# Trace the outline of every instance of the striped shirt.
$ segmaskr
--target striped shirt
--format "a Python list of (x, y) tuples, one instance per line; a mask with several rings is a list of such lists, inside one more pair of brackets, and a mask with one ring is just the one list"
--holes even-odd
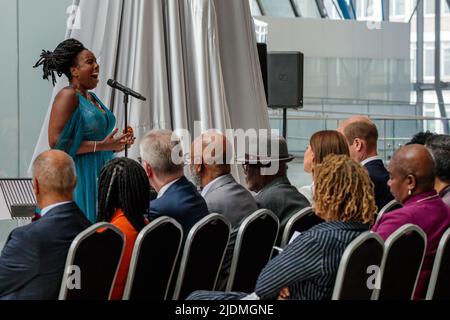
[(255, 290), (256, 294), (262, 299), (275, 299), (284, 287), (290, 287), (290, 299), (307, 300), (331, 300), (332, 293), (339, 264), (343, 253), (348, 244), (363, 232), (368, 230), (368, 226), (358, 222), (350, 222), (334, 221), (321, 223), (304, 232), (293, 241), (283, 252), (268, 263), (259, 275)]

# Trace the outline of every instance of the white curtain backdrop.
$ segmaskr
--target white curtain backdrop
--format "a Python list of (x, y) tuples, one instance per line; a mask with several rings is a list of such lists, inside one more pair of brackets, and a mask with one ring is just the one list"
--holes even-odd
[[(129, 112), (129, 123), (134, 129), (138, 140), (146, 131), (159, 128), (174, 129), (189, 129), (193, 135), (194, 121), (199, 121), (202, 131), (212, 128), (221, 129), (267, 129), (269, 125), (263, 84), (260, 70), (253, 24), (248, 0), (136, 0), (132, 1), (116, 0), (100, 0), (96, 1), (80, 0), (73, 3), (79, 6), (80, 29), (67, 30), (67, 38), (74, 37), (95, 53), (100, 64), (100, 83), (95, 91), (99, 97), (116, 115), (119, 129), (123, 129), (124, 114), (122, 94), (111, 89), (106, 83), (110, 77), (147, 97), (146, 103), (130, 97)], [(47, 116), (43, 125), (33, 159), (41, 152), (48, 149), (48, 121), (53, 98), (60, 89), (67, 85), (67, 80), (60, 80), (55, 87)], [(129, 157), (137, 158), (139, 150), (137, 142), (130, 150)]]

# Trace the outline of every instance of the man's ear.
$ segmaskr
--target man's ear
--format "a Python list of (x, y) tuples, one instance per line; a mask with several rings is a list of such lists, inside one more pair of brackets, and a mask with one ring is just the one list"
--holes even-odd
[(153, 171), (151, 166), (145, 161), (143, 161), (143, 167), (149, 179), (150, 178), (153, 176)]
[(407, 180), (408, 190), (409, 190), (413, 191), (416, 187), (417, 185), (417, 181), (415, 176), (411, 174), (409, 174), (409, 176), (408, 174), (406, 178)]
[(363, 140), (359, 138), (355, 138), (353, 143), (356, 151), (359, 152), (362, 150), (364, 141)]
[(39, 189), (39, 184), (36, 178), (34, 178), (33, 177), (32, 182), (33, 191), (36, 197), (37, 197), (37, 194), (38, 196), (40, 190)]

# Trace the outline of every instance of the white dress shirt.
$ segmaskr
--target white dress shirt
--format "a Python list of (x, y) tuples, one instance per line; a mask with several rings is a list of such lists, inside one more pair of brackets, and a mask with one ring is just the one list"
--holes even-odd
[(382, 159), (378, 156), (372, 156), (374, 157), (370, 157), (360, 162), (362, 163), (359, 163), (363, 166), (372, 161), (379, 160), (380, 160)]
[(157, 198), (161, 198), (164, 194), (169, 188), (169, 187), (175, 183), (182, 178), (177, 178), (179, 179), (176, 179), (168, 183), (162, 187), (161, 188), (159, 192), (158, 191), (158, 195)]
[(41, 210), (40, 214), (38, 214), (42, 217), (46, 214), (51, 210), (59, 206), (60, 206), (74, 202), (72, 201), (64, 201), (66, 202), (61, 202), (50, 205)]

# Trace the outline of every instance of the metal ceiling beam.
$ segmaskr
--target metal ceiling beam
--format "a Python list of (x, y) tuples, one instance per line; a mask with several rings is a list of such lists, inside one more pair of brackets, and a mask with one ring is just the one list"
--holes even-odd
[(295, 0), (290, 0), (290, 4), (294, 13), (294, 14), (296, 17), (300, 17), (302, 16), (300, 11), (296, 4)]
[[(439, 106), (440, 116), (443, 118), (447, 118), (445, 104), (442, 92), (441, 81), (441, 35), (441, 0), (436, 0), (435, 4), (435, 59), (434, 63), (435, 67), (435, 88)], [(447, 134), (449, 133), (449, 123), (447, 119), (442, 120), (444, 133)]]
[(382, 0), (382, 20), (385, 21), (389, 21), (390, 19), (390, 0)]
[[(424, 83), (424, 74), (423, 70), (424, 60), (424, 4), (422, 0), (416, 0), (416, 6), (414, 10), (416, 13), (416, 33), (417, 37), (416, 50), (416, 102), (417, 106), (416, 113), (418, 115), (424, 115), (423, 110), (424, 92), (422, 87)], [(410, 20), (411, 22), (412, 17), (411, 15)], [(434, 89), (434, 83), (433, 85), (433, 91)]]
[(316, 4), (320, 15), (322, 18), (327, 18), (329, 17), (325, 7), (324, 2), (323, 0), (316, 0)]

